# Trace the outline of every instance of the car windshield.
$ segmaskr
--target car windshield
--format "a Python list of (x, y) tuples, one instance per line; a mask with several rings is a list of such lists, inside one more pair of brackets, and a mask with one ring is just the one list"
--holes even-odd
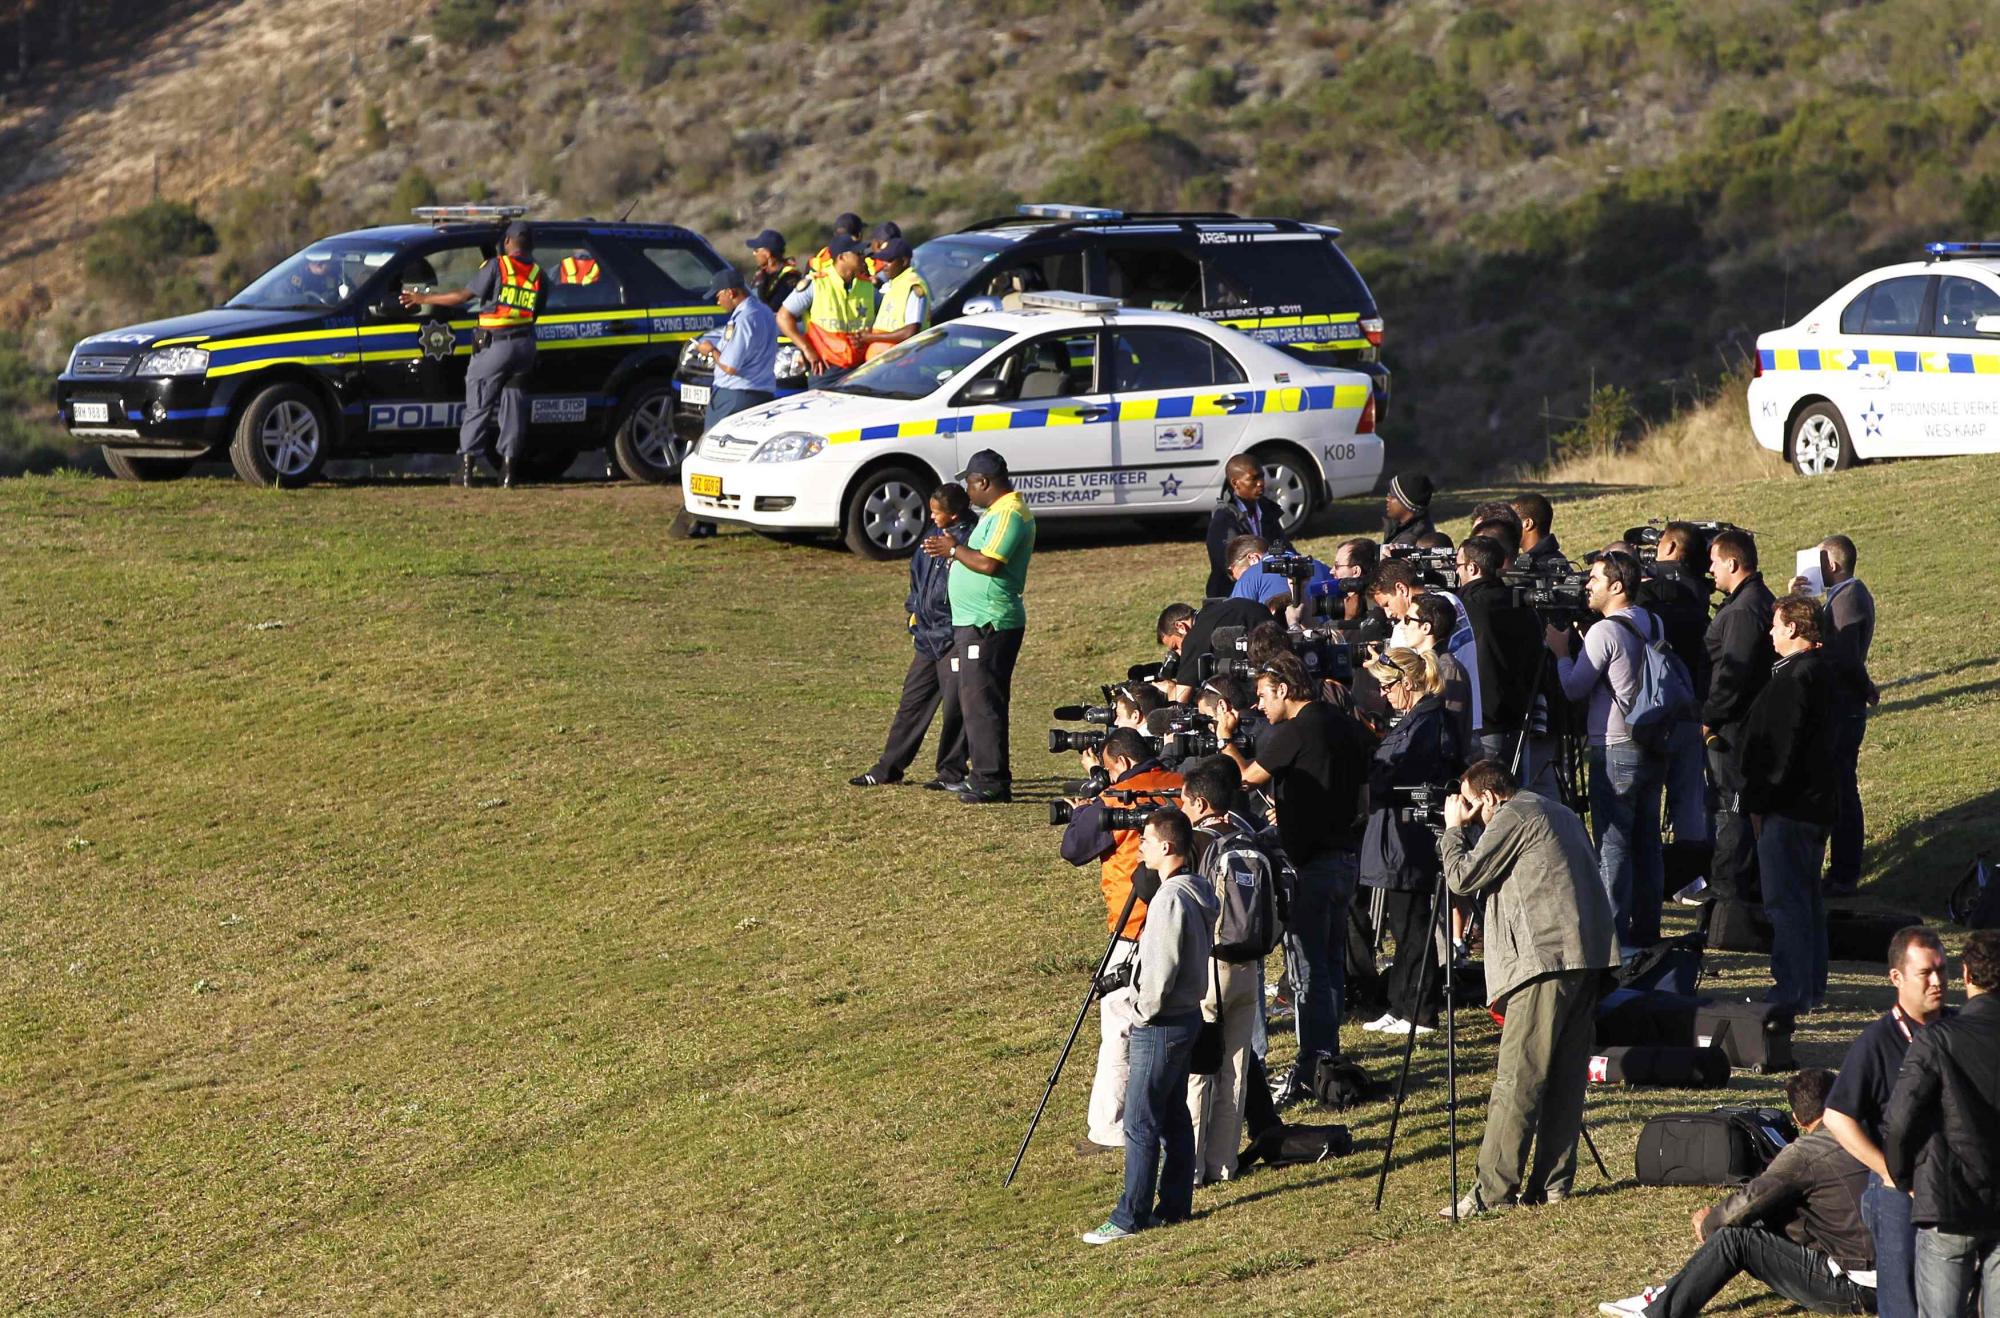
[(924, 331), (886, 353), (854, 369), (830, 387), (836, 392), (894, 399), (909, 400), (925, 397), (1011, 336), (1003, 331), (956, 321)]
[(931, 294), (934, 305), (949, 301), (972, 279), (978, 275), (1007, 249), (1006, 245), (996, 245), (992, 242), (951, 238), (937, 238), (924, 243), (913, 253), (913, 261)]
[(270, 310), (313, 309), (338, 305), (398, 254), (396, 248), (376, 242), (333, 241), (314, 244), (273, 267), (228, 301), (226, 307)]

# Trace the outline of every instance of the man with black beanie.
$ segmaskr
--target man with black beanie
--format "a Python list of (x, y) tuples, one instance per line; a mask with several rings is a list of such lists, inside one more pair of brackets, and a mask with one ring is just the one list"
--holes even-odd
[(1385, 544), (1402, 544), (1415, 545), (1420, 538), (1436, 530), (1428, 511), (1434, 492), (1433, 482), (1426, 474), (1419, 472), (1405, 472), (1392, 477), (1384, 503)]

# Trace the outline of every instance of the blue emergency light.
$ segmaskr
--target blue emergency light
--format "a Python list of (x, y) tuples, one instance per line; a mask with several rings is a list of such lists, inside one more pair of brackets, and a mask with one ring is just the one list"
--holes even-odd
[(1925, 245), (1927, 263), (1959, 257), (2000, 257), (2000, 242), (1988, 242), (1984, 241), (1966, 242), (1951, 241), (1947, 242), (1932, 242)]
[(1083, 222), (1103, 222), (1123, 219), (1125, 212), (1116, 209), (1098, 208), (1058, 203), (1027, 203), (1017, 205), (1017, 214), (1027, 217)]

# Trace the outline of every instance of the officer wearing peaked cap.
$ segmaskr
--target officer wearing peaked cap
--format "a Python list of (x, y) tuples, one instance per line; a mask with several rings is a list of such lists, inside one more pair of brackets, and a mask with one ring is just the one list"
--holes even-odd
[(535, 324), (547, 295), (542, 272), (532, 259), (532, 229), (517, 219), (506, 228), (500, 253), (481, 267), (467, 288), (446, 292), (402, 291), (402, 306), (454, 308), (475, 302), (480, 306), (471, 362), (467, 374), (467, 395), (460, 437), (460, 484), (471, 486), (478, 456), (492, 457), (496, 425), (502, 487), (514, 487), (516, 461), (525, 448), (528, 415), (523, 385), (536, 360)]

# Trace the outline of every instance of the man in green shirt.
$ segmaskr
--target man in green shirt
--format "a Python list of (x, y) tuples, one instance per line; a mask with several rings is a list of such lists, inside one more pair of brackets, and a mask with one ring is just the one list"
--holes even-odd
[(1035, 521), (1024, 500), (1012, 487), (1004, 457), (991, 449), (975, 452), (957, 478), (982, 516), (964, 545), (943, 534), (925, 540), (923, 552), (951, 562), (947, 583), (954, 633), (952, 664), (957, 673), (969, 763), (968, 779), (958, 795), (968, 805), (1011, 801), (1008, 725), (1011, 680), (1024, 634), (1026, 616), (1021, 597), (1035, 540)]

